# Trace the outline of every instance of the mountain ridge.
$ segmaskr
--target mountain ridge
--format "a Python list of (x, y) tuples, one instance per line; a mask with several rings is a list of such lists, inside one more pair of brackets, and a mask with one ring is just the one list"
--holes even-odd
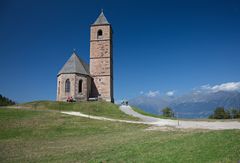
[(179, 96), (158, 96), (150, 97), (146, 95), (139, 96), (135, 98), (129, 100), (129, 104), (139, 108), (149, 113), (156, 114), (161, 114), (161, 110), (166, 107), (170, 107), (174, 110), (175, 114), (177, 113), (179, 117), (184, 118), (206, 118), (213, 112), (216, 107), (223, 107), (227, 109), (232, 108), (240, 108), (240, 92), (238, 91), (219, 91), (215, 92), (197, 91), (192, 91), (192, 92)]

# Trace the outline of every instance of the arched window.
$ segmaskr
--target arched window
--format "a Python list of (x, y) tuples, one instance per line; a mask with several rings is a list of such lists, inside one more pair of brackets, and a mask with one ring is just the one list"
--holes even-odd
[(79, 80), (78, 91), (78, 93), (82, 93), (82, 80)]
[(97, 36), (98, 40), (100, 38), (102, 38), (103, 33), (101, 29), (99, 31), (98, 29)]
[(65, 83), (65, 92), (68, 93), (70, 92), (70, 80), (68, 78)]

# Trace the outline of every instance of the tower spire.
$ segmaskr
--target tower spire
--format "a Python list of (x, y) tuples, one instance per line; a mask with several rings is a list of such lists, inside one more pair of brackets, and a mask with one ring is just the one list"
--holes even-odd
[(103, 25), (107, 24), (108, 26), (110, 24), (106, 18), (103, 12), (103, 9), (101, 9), (101, 12), (97, 19), (93, 24), (94, 25)]

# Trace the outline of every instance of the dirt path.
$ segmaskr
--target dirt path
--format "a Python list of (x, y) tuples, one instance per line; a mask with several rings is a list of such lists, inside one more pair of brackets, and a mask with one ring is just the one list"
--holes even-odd
[(87, 115), (79, 112), (71, 111), (61, 111), (61, 113), (71, 115), (83, 117), (91, 119), (102, 120), (117, 122), (133, 123), (136, 124), (149, 124), (153, 125), (155, 123), (140, 121), (125, 120), (115, 119), (109, 118), (98, 116)]

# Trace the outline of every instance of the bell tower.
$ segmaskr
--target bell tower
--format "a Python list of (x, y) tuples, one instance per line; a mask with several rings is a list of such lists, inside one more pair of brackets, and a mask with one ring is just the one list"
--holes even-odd
[(90, 34), (90, 73), (93, 79), (92, 86), (92, 94), (91, 92), (92, 97), (97, 97), (106, 101), (113, 102), (114, 102), (113, 95), (113, 52), (112, 47), (113, 49), (112, 42), (112, 28), (110, 24), (104, 15), (103, 11), (101, 11), (101, 13), (95, 22), (91, 25)]

